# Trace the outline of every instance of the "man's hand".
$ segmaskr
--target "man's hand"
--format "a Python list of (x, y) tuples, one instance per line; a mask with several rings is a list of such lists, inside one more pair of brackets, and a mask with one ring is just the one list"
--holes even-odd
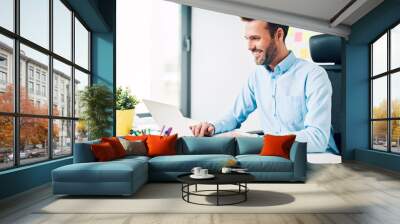
[(192, 131), (194, 136), (199, 137), (207, 136), (208, 137), (212, 136), (214, 133), (215, 128), (213, 124), (206, 122), (200, 122), (202, 123), (192, 126), (190, 126), (191, 131)]

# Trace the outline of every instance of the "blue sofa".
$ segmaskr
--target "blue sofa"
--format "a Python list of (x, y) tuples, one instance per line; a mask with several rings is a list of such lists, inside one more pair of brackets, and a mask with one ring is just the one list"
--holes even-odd
[(140, 156), (128, 156), (121, 159), (105, 162), (96, 162), (90, 148), (90, 144), (99, 143), (99, 141), (93, 141), (75, 144), (74, 163), (56, 169), (52, 171), (53, 194), (84, 195), (131, 195), (147, 182), (175, 181), (178, 175), (189, 172), (194, 167), (199, 166), (208, 169), (212, 172), (217, 172), (231, 159), (235, 159), (241, 167), (247, 168), (249, 172), (255, 176), (256, 181), (265, 182), (304, 182), (306, 178), (306, 143), (294, 142), (290, 152), (290, 160), (280, 157), (258, 155), (263, 144), (263, 138), (245, 137), (232, 138), (228, 137), (183, 137), (178, 139), (177, 146), (177, 155), (152, 157)]

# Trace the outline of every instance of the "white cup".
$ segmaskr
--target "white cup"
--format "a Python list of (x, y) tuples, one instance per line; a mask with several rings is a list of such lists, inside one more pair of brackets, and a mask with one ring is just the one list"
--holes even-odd
[(200, 172), (200, 176), (207, 176), (208, 174), (208, 169), (201, 169)]
[(224, 173), (229, 173), (233, 170), (231, 168), (227, 167), (222, 167), (222, 168), (221, 172)]
[(201, 176), (200, 172), (202, 169), (202, 167), (196, 167), (192, 168), (191, 172), (195, 175), (199, 176), (200, 174)]

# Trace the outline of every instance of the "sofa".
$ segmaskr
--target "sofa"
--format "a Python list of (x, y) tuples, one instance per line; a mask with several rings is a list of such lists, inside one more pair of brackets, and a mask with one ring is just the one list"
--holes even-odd
[(239, 166), (248, 169), (258, 182), (306, 182), (306, 143), (294, 142), (290, 151), (290, 159), (273, 156), (258, 156), (263, 145), (263, 137), (180, 137), (177, 142), (177, 155), (159, 156), (151, 158), (146, 156), (127, 156), (120, 159), (104, 162), (96, 162), (90, 146), (101, 141), (98, 140), (75, 144), (73, 159), (73, 164), (60, 167), (52, 171), (52, 185), (54, 194), (81, 195), (132, 195), (147, 182), (167, 182), (175, 181), (178, 175), (190, 172), (192, 168), (198, 166), (209, 169), (210, 172), (219, 172), (228, 160), (236, 160)]

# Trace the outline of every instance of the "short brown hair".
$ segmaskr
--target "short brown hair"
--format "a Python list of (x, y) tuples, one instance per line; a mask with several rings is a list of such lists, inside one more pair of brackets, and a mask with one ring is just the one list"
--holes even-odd
[[(267, 24), (266, 28), (268, 29), (271, 36), (272, 37), (274, 37), (274, 35), (278, 28), (282, 28), (284, 32), (284, 38), (283, 36), (284, 41), (285, 41), (289, 28), (290, 27), (286, 25), (276, 24), (278, 23), (273, 23), (265, 21)], [(256, 20), (251, 18), (245, 17), (241, 17), (241, 20), (245, 22), (250, 22)]]

